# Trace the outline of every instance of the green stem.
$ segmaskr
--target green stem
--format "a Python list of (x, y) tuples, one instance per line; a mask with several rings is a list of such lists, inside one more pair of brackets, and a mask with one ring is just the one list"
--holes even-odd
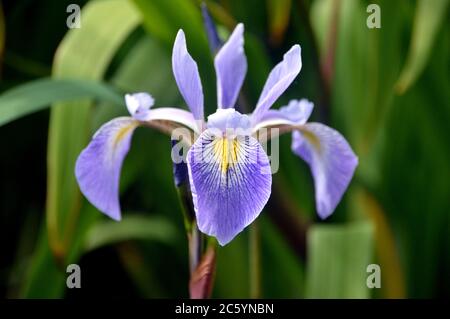
[(191, 274), (196, 270), (200, 262), (201, 258), (203, 254), (203, 236), (200, 232), (195, 221), (196, 220), (194, 220), (191, 226), (189, 237), (189, 256), (190, 270)]
[(200, 232), (197, 225), (190, 190), (186, 183), (177, 187), (180, 204), (184, 217), (184, 221), (186, 232), (188, 238), (189, 256), (189, 264), (191, 273), (196, 269), (200, 261), (203, 251), (203, 236)]
[(249, 267), (250, 289), (250, 296), (253, 300), (261, 297), (261, 259), (260, 234), (258, 221), (256, 220), (251, 224), (249, 231)]

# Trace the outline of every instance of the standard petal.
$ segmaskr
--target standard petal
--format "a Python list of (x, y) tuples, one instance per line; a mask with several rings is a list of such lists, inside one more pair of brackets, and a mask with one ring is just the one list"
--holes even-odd
[(301, 54), (301, 49), (299, 45), (294, 45), (288, 52), (284, 54), (283, 60), (275, 66), (269, 75), (252, 116), (254, 122), (258, 122), (264, 114), (288, 87), (299, 73), (302, 67)]
[(130, 117), (121, 117), (112, 120), (104, 125), (98, 130), (89, 144), (82, 152), (79, 156), (76, 163), (75, 174), (81, 191), (88, 200), (98, 209), (110, 217), (116, 220), (120, 220), (121, 216), (119, 200), (119, 182), (121, 169), (124, 158), (129, 150), (132, 135), (139, 122)]
[(266, 111), (258, 123), (254, 123), (253, 131), (257, 131), (264, 127), (271, 127), (281, 125), (302, 125), (306, 123), (310, 116), (314, 107), (313, 103), (305, 99), (299, 100), (291, 100), (287, 106), (283, 106), (278, 110), (270, 110)]
[(294, 131), (293, 135), (292, 148), (293, 152), (299, 156), (309, 164), (314, 180), (315, 189), (316, 207), (318, 215), (323, 219), (331, 215), (340, 201), (352, 178), (355, 170), (358, 163), (358, 159), (348, 143), (342, 135), (335, 130), (325, 125), (318, 123), (307, 123), (301, 127), (301, 131)]
[(204, 116), (204, 100), (201, 81), (196, 63), (187, 51), (185, 36), (183, 30), (180, 29), (176, 37), (173, 49), (172, 58), (172, 66), (175, 79), (179, 89), (184, 99), (194, 116), (198, 120), (203, 120)]
[(221, 138), (217, 137), (208, 129), (200, 136), (188, 152), (187, 158), (191, 188), (198, 225), (200, 230), (208, 235), (216, 237), (221, 245), (225, 245), (230, 241), (259, 215), (270, 196), (272, 179), (269, 160), (260, 144), (252, 136), (242, 136), (233, 139)]
[(244, 46), (244, 39), (243, 35), (244, 27), (240, 22), (236, 27), (226, 43), (223, 46), (216, 55), (214, 63), (216, 72), (217, 82), (218, 108), (233, 108), (235, 104), (246, 74), (247, 68), (247, 62), (243, 46)]

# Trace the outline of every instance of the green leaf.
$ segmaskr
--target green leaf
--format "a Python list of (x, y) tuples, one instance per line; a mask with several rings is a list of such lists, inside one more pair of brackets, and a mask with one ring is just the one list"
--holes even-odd
[[(61, 264), (76, 261), (80, 253), (82, 238), (90, 226), (100, 215), (90, 204), (80, 211), (81, 197), (73, 174), (75, 161), (80, 151), (87, 143), (91, 129), (91, 101), (83, 102), (67, 102), (53, 106), (50, 121), (48, 151), (47, 223), (48, 241), (41, 238), (31, 262), (27, 279), (23, 286), (30, 288), (23, 290), (22, 296), (49, 297), (60, 297), (63, 292), (64, 282), (63, 270), (57, 271), (56, 260)], [(53, 71), (54, 78), (75, 78), (87, 80), (97, 80), (102, 78), (117, 50), (128, 36), (140, 23), (140, 16), (128, 1), (117, 0), (91, 1), (82, 10), (83, 28), (70, 30), (59, 46), (54, 62)], [(41, 289), (43, 281), (50, 286), (47, 290)], [(47, 235), (43, 229), (43, 236)], [(51, 255), (48, 246), (51, 246)]]
[(419, 0), (417, 4), (414, 25), (412, 33), (412, 38), (407, 60), (396, 86), (397, 91), (402, 94), (412, 85), (422, 72), (426, 65), (431, 51), (433, 47), (436, 36), (442, 24), (446, 18), (448, 19), (447, 11), (449, 0)]
[(81, 254), (85, 236), (89, 226), (93, 224), (100, 216), (92, 205), (85, 205), (82, 209), (80, 214), (83, 216), (78, 224), (78, 226), (75, 230), (74, 240), (66, 262), (59, 260), (55, 260), (48, 241), (48, 233), (45, 223), (42, 225), (34, 253), (31, 260), (30, 265), (26, 271), (25, 279), (21, 288), (20, 293), (20, 298), (60, 298), (64, 295), (66, 280), (66, 265), (78, 262)]
[[(171, 46), (175, 38), (175, 35), (179, 28), (183, 27), (184, 31), (193, 36), (187, 40), (192, 43), (192, 46), (197, 48), (204, 47), (206, 54), (209, 54), (209, 49), (207, 45), (206, 35), (204, 33), (200, 11), (191, 1), (177, 0), (166, 1), (162, 0), (147, 1), (145, 0), (133, 0), (143, 15), (143, 22), (146, 29), (158, 38)], [(203, 31), (196, 36), (197, 31)]]
[(111, 220), (102, 221), (95, 224), (87, 233), (84, 244), (84, 251), (90, 251), (100, 247), (128, 240), (155, 240), (164, 243), (169, 244), (173, 243), (176, 236), (176, 230), (170, 222), (166, 219), (158, 217), (152, 217), (136, 216), (124, 214), (125, 217), (119, 223)]
[(3, 56), (5, 44), (5, 19), (3, 10), (3, 6), (0, 2), (0, 56)]
[[(71, 240), (72, 229), (76, 226), (79, 212), (80, 200), (80, 193), (73, 172), (77, 156), (88, 141), (91, 125), (91, 101), (76, 103), (65, 103), (61, 105), (55, 105), (52, 109), (49, 132), (48, 157), (47, 222), (52, 249), (56, 255), (64, 256)], [(65, 78), (98, 79), (102, 78), (117, 50), (131, 32), (136, 28), (140, 21), (139, 14), (128, 1), (114, 0), (89, 2), (82, 10), (83, 27), (79, 29), (72, 29), (63, 40), (58, 49), (53, 68), (53, 74), (55, 78)]]
[(151, 93), (155, 99), (158, 106), (172, 106), (179, 105), (181, 101), (181, 96), (172, 73), (171, 58), (158, 42), (153, 38), (145, 34), (129, 52), (126, 59), (122, 63), (113, 77), (111, 81), (114, 85), (128, 92), (134, 92), (145, 91)]
[(8, 123), (21, 117), (48, 107), (51, 103), (84, 99), (97, 99), (107, 101), (119, 105), (123, 104), (122, 97), (109, 86), (100, 82), (71, 79), (48, 79), (44, 78), (18, 86), (0, 95), (0, 126)]
[[(228, 298), (249, 298), (249, 275), (248, 271), (249, 267), (249, 249), (247, 232), (244, 232), (227, 245), (218, 249), (217, 254), (217, 268), (215, 283), (213, 293), (213, 297)], [(230, 279), (234, 283), (230, 285)]]
[(267, 0), (267, 3), (269, 15), (269, 28), (271, 40), (278, 44), (283, 40), (284, 34), (289, 24), (292, 0)]
[(366, 270), (368, 265), (371, 264), (373, 252), (373, 228), (371, 224), (367, 223), (357, 223), (345, 225), (317, 225), (312, 227), (308, 235), (308, 250), (309, 254), (308, 259), (307, 287), (306, 296), (309, 298), (367, 298), (370, 296), (368, 288), (366, 284), (367, 275)]
[[(167, 55), (171, 57), (171, 52), (174, 40), (179, 29), (183, 29), (186, 35), (188, 50), (192, 56), (197, 62), (202, 82), (205, 99), (205, 114), (214, 113), (216, 104), (215, 91), (215, 75), (213, 71), (212, 59), (205, 32), (199, 7), (194, 4), (193, 1), (179, 0), (170, 0), (172, 1), (160, 0), (147, 1), (145, 0), (133, 0), (143, 17), (143, 25), (145, 29), (153, 38), (158, 40), (165, 46)], [(166, 70), (165, 74), (171, 73), (171, 70)]]
[(64, 289), (65, 277), (64, 270), (58, 267), (52, 255), (48, 241), (48, 237), (45, 225), (41, 229), (40, 234), (32, 257), (31, 264), (25, 275), (24, 281), (19, 293), (21, 298), (58, 298), (62, 296)]
[[(417, 87), (396, 98), (396, 103), (389, 117), (386, 135), (390, 137), (385, 144), (378, 171), (383, 172), (378, 190), (381, 201), (386, 208), (389, 220), (395, 234), (405, 275), (408, 298), (432, 298), (449, 292), (448, 286), (443, 284), (442, 269), (447, 269), (442, 263), (449, 250), (443, 240), (448, 237), (450, 203), (448, 199), (450, 168), (448, 164), (450, 160), (448, 123), (449, 119), (448, 92), (431, 89), (440, 78), (439, 71), (446, 72), (437, 58), (446, 51), (433, 51), (432, 63), (439, 69), (424, 71), (424, 78), (419, 80)], [(449, 40), (447, 31), (447, 37), (443, 36), (440, 40), (441, 44)], [(416, 240), (419, 233), (421, 240)]]
[(327, 38), (330, 28), (330, 23), (332, 19), (332, 14), (333, 0), (315, 0), (311, 5), (310, 14), (310, 18), (312, 26), (321, 58), (323, 58), (326, 51)]
[(261, 244), (262, 264), (262, 282), (263, 292), (262, 297), (267, 298), (301, 298), (304, 294), (305, 283), (304, 268), (302, 263), (291, 248), (287, 244), (286, 240), (283, 238), (283, 234), (278, 231), (270, 221), (264, 212), (260, 217), (261, 233), (262, 246)]

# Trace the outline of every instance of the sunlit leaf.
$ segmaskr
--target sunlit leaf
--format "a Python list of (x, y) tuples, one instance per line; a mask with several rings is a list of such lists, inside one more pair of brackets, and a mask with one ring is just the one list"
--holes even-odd
[[(80, 202), (80, 193), (77, 186), (73, 172), (77, 156), (88, 140), (91, 124), (90, 119), (91, 103), (88, 101), (80, 103), (67, 103), (53, 107), (50, 120), (48, 154), (47, 223), (52, 249), (56, 255), (64, 255), (73, 229), (76, 225)], [(139, 15), (128, 1), (113, 0), (91, 2), (82, 9), (83, 19), (83, 27), (79, 29), (72, 29), (63, 40), (58, 49), (53, 68), (54, 78), (67, 78), (98, 79), (102, 77), (115, 53), (124, 40), (136, 27), (140, 21)]]
[(365, 223), (361, 224), (337, 225), (319, 225), (312, 227), (308, 235), (308, 250), (309, 254), (308, 259), (306, 296), (309, 298), (368, 298), (370, 295), (366, 282), (368, 274), (366, 271), (368, 265), (372, 263), (373, 251), (373, 227), (369, 224)]
[[(30, 266), (30, 275), (25, 283), (25, 287), (34, 287), (34, 289), (25, 289), (22, 296), (37, 295), (41, 297), (57, 297), (53, 294), (46, 294), (46, 290), (39, 290), (39, 283), (46, 277), (46, 284), (56, 287), (54, 291), (60, 294), (64, 283), (59, 272), (47, 272), (43, 264), (54, 264), (54, 260), (49, 253), (46, 245), (50, 245), (53, 256), (63, 264), (66, 255), (78, 257), (81, 239), (77, 237), (84, 233), (94, 219), (98, 216), (96, 211), (91, 209), (85, 210), (80, 214), (81, 196), (73, 175), (75, 161), (80, 151), (86, 145), (90, 131), (91, 103), (87, 101), (76, 103), (72, 102), (54, 106), (52, 110), (49, 133), (48, 159), (47, 220), (48, 241), (41, 239), (35, 255)], [(83, 19), (83, 28), (70, 30), (60, 45), (54, 62), (53, 73), (55, 78), (76, 78), (92, 80), (102, 78), (113, 56), (124, 40), (139, 24), (140, 18), (138, 14), (128, 1), (116, 0), (92, 1), (82, 9)]]
[(310, 17), (319, 52), (322, 58), (324, 54), (326, 49), (326, 42), (329, 31), (329, 27), (331, 20), (333, 0), (316, 0), (311, 4)]

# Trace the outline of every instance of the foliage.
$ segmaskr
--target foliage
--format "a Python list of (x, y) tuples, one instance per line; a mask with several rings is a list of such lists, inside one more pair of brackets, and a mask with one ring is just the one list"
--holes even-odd
[[(290, 136), (280, 138), (280, 170), (274, 178), (274, 194), (259, 220), (261, 297), (351, 298), (432, 297), (450, 295), (450, 203), (447, 196), (450, 185), (450, 136), (448, 128), (450, 105), (448, 0), (425, 1), (305, 0), (228, 1), (205, 2), (222, 35), (226, 37), (238, 21), (245, 24), (248, 74), (244, 84), (244, 97), (248, 105), (254, 105), (270, 69), (291, 45), (298, 43), (302, 46), (303, 68), (298, 78), (276, 105), (284, 105), (291, 98), (307, 97), (315, 102), (314, 119), (327, 122), (345, 135), (358, 155), (360, 164), (351, 186), (332, 217), (323, 223), (315, 217), (312, 182), (307, 166), (290, 152)], [(191, 54), (198, 63), (203, 82), (207, 115), (215, 109), (215, 74), (200, 10), (201, 0), (100, 0), (82, 1), (82, 28), (68, 30), (66, 7), (72, 1), (50, 0), (37, 1), (18, 0), (3, 4), (0, 17), (1, 80), (0, 85), (0, 126), (2, 149), (0, 160), (0, 237), (5, 246), (0, 265), (0, 290), (5, 297), (72, 297), (78, 294), (91, 295), (162, 297), (187, 297), (189, 283), (187, 248), (182, 214), (173, 182), (169, 139), (154, 132), (139, 128), (125, 163), (121, 180), (121, 197), (126, 219), (120, 223), (108, 221), (80, 195), (73, 173), (76, 157), (100, 124), (126, 111), (121, 96), (124, 92), (149, 91), (161, 106), (184, 106), (172, 75), (171, 48), (178, 28), (184, 28)], [(247, 230), (227, 246), (218, 249), (214, 297), (249, 297), (252, 283), (250, 235)], [(65, 289), (65, 265), (78, 262), (86, 274), (81, 293)], [(371, 290), (366, 287), (366, 266), (372, 263), (380, 264), (382, 273), (382, 288)], [(381, 29), (370, 29), (366, 26), (367, 6), (374, 1), (381, 8)], [(297, 232), (287, 232), (287, 225), (296, 228)]]

